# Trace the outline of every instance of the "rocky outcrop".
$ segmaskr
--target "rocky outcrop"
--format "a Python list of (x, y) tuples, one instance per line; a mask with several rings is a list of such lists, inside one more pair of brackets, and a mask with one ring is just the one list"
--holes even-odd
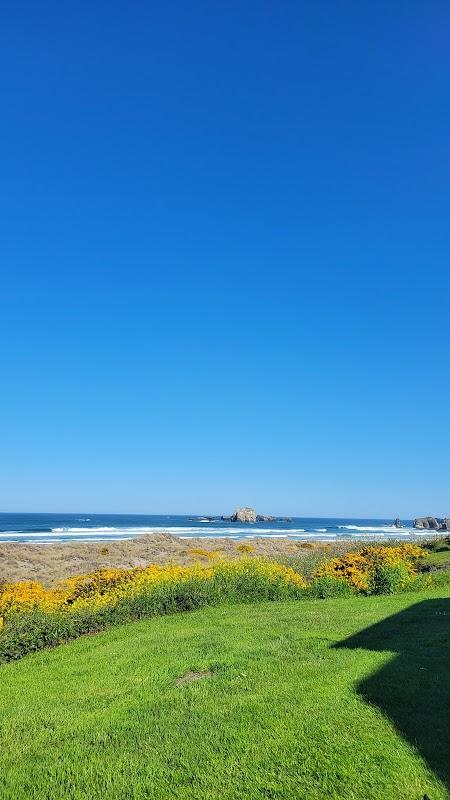
[(414, 522), (414, 528), (418, 529), (435, 530), (439, 529), (439, 524), (436, 518), (430, 517), (425, 517), (421, 518), (416, 518)]
[(425, 517), (420, 518), (416, 518), (414, 522), (414, 528), (421, 530), (446, 531), (450, 531), (450, 518), (443, 518)]
[(246, 523), (265, 522), (274, 522), (279, 521), (290, 522), (291, 518), (279, 518), (269, 515), (265, 515), (257, 514), (254, 509), (247, 507), (240, 508), (237, 508), (231, 516), (221, 516), (222, 521)]
[(245, 523), (255, 523), (257, 520), (257, 515), (254, 509), (247, 507), (243, 507), (241, 508), (237, 508), (231, 516), (227, 517), (222, 517), (222, 520), (227, 521)]
[(393, 524), (395, 528), (402, 528), (403, 526), (401, 522), (400, 518), (396, 518)]

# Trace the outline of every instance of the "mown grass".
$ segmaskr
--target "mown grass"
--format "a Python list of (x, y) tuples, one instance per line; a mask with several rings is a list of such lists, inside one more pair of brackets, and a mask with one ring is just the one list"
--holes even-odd
[[(448, 587), (419, 593), (375, 597), (220, 606), (169, 617), (140, 620), (0, 667), (0, 800), (104, 800), (261, 800), (322, 800), (326, 798), (358, 800), (422, 800), (426, 794), (432, 800), (448, 798), (449, 705), (448, 676), (450, 640)], [(212, 677), (178, 686), (175, 680), (189, 671), (212, 671)]]

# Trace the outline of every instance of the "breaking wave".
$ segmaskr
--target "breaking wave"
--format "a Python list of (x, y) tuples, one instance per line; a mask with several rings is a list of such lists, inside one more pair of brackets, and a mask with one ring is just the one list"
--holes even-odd
[(409, 528), (397, 528), (393, 525), (368, 526), (348, 525), (340, 525), (338, 529), (352, 531), (372, 533), (389, 533), (397, 535), (405, 534), (410, 535), (415, 529)]

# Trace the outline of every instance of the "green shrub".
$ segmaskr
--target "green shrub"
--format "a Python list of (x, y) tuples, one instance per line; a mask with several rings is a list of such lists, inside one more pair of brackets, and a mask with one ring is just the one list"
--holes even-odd
[(425, 580), (428, 579), (429, 583), (425, 584), (428, 586), (431, 585), (434, 587), (446, 587), (450, 586), (450, 572), (449, 568), (444, 570), (439, 570), (427, 575), (426, 577), (421, 575)]
[(64, 617), (60, 614), (50, 614), (42, 611), (36, 610), (29, 613), (18, 612), (12, 616), (3, 630), (0, 637), (0, 663), (21, 658), (28, 653), (58, 644), (79, 634), (79, 627), (76, 620), (68, 616)]
[(336, 597), (347, 597), (352, 595), (355, 593), (353, 588), (349, 582), (344, 579), (326, 575), (314, 579), (306, 591), (307, 595), (312, 598), (322, 599)]
[(422, 546), (427, 550), (431, 552), (441, 552), (450, 551), (450, 536), (437, 537), (438, 538), (425, 541)]
[(253, 563), (249, 561), (246, 570), (236, 575), (229, 571), (226, 561), (216, 566), (212, 583), (212, 590), (219, 600), (235, 602), (248, 602), (262, 600), (279, 600), (298, 599), (302, 597), (303, 587), (285, 581), (282, 575), (274, 576), (272, 580), (267, 580), (266, 576), (253, 567)]
[(306, 549), (298, 555), (288, 556), (281, 556), (277, 558), (278, 563), (291, 568), (304, 578), (306, 580), (310, 580), (319, 565), (323, 561), (325, 554), (324, 548), (316, 548), (314, 549)]
[(382, 564), (376, 565), (369, 579), (368, 594), (392, 594), (400, 591), (408, 585), (411, 581), (411, 575), (407, 565), (400, 561), (398, 564)]

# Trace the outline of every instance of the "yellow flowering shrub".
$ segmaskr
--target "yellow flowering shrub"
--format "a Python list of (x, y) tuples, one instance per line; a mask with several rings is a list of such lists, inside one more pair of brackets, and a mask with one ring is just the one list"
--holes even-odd
[(245, 558), (238, 560), (222, 561), (218, 566), (214, 568), (218, 574), (231, 577), (241, 576), (242, 577), (254, 576), (259, 577), (273, 584), (278, 583), (284, 583), (288, 586), (294, 586), (298, 588), (306, 588), (307, 584), (304, 578), (298, 573), (290, 567), (281, 564), (277, 562), (261, 558)]
[(254, 552), (255, 552), (256, 548), (254, 545), (247, 543), (241, 543), (236, 546), (236, 550), (240, 552), (241, 553), (248, 554)]
[(206, 557), (208, 556), (210, 552), (208, 549), (200, 547), (196, 547), (189, 550), (189, 554), (193, 557)]
[(55, 590), (46, 589), (40, 583), (31, 581), (24, 581), (13, 584), (5, 584), (0, 595), (0, 614), (5, 615), (11, 610), (31, 610), (37, 606), (46, 610), (54, 610), (60, 606), (64, 593), (57, 589)]
[(215, 550), (209, 551), (207, 555), (207, 559), (211, 561), (214, 561), (218, 559), (223, 558), (223, 550), (218, 549), (220, 550)]
[(416, 574), (415, 564), (420, 559), (426, 556), (427, 552), (420, 547), (407, 543), (396, 546), (368, 546), (358, 551), (348, 553), (340, 557), (334, 558), (321, 564), (315, 572), (313, 577), (331, 576), (346, 579), (357, 591), (368, 591), (373, 573), (376, 568), (382, 566), (389, 566), (393, 567), (401, 565), (405, 567), (407, 575), (411, 577)]
[(66, 580), (53, 589), (47, 589), (37, 582), (27, 582), (5, 585), (0, 596), (0, 613), (6, 614), (11, 611), (28, 611), (38, 608), (45, 611), (71, 612), (85, 608), (97, 609), (109, 605), (113, 605), (120, 599), (150, 592), (158, 586), (181, 586), (190, 581), (207, 583), (215, 578), (232, 580), (250, 578), (259, 579), (270, 584), (284, 584), (288, 587), (305, 588), (307, 584), (302, 577), (292, 569), (277, 563), (261, 559), (243, 559), (238, 561), (221, 561), (209, 566), (196, 565), (192, 566), (170, 566), (150, 565), (144, 568), (124, 569), (101, 569), (89, 574), (79, 576)]
[[(37, 582), (27, 581), (3, 585), (0, 590), (0, 617), (7, 617), (11, 611), (29, 611), (34, 610), (70, 612), (84, 608), (94, 609), (117, 603), (119, 599), (136, 596), (143, 593), (147, 595), (159, 587), (182, 587), (193, 580), (200, 586), (212, 581), (221, 582), (228, 587), (232, 584), (236, 587), (235, 594), (247, 582), (246, 596), (258, 586), (260, 590), (263, 585), (300, 589), (306, 589), (307, 583), (301, 575), (290, 567), (266, 559), (249, 557), (236, 560), (219, 560), (216, 553), (208, 565), (198, 564), (190, 566), (164, 566), (153, 564), (143, 568), (122, 569), (116, 568), (100, 569), (92, 573), (75, 577), (62, 582), (54, 588), (46, 588)], [(422, 548), (406, 543), (395, 547), (369, 546), (322, 563), (313, 574), (313, 579), (328, 576), (346, 579), (357, 591), (368, 591), (373, 570), (379, 566), (405, 565), (408, 575), (415, 575), (415, 563), (427, 553)]]

